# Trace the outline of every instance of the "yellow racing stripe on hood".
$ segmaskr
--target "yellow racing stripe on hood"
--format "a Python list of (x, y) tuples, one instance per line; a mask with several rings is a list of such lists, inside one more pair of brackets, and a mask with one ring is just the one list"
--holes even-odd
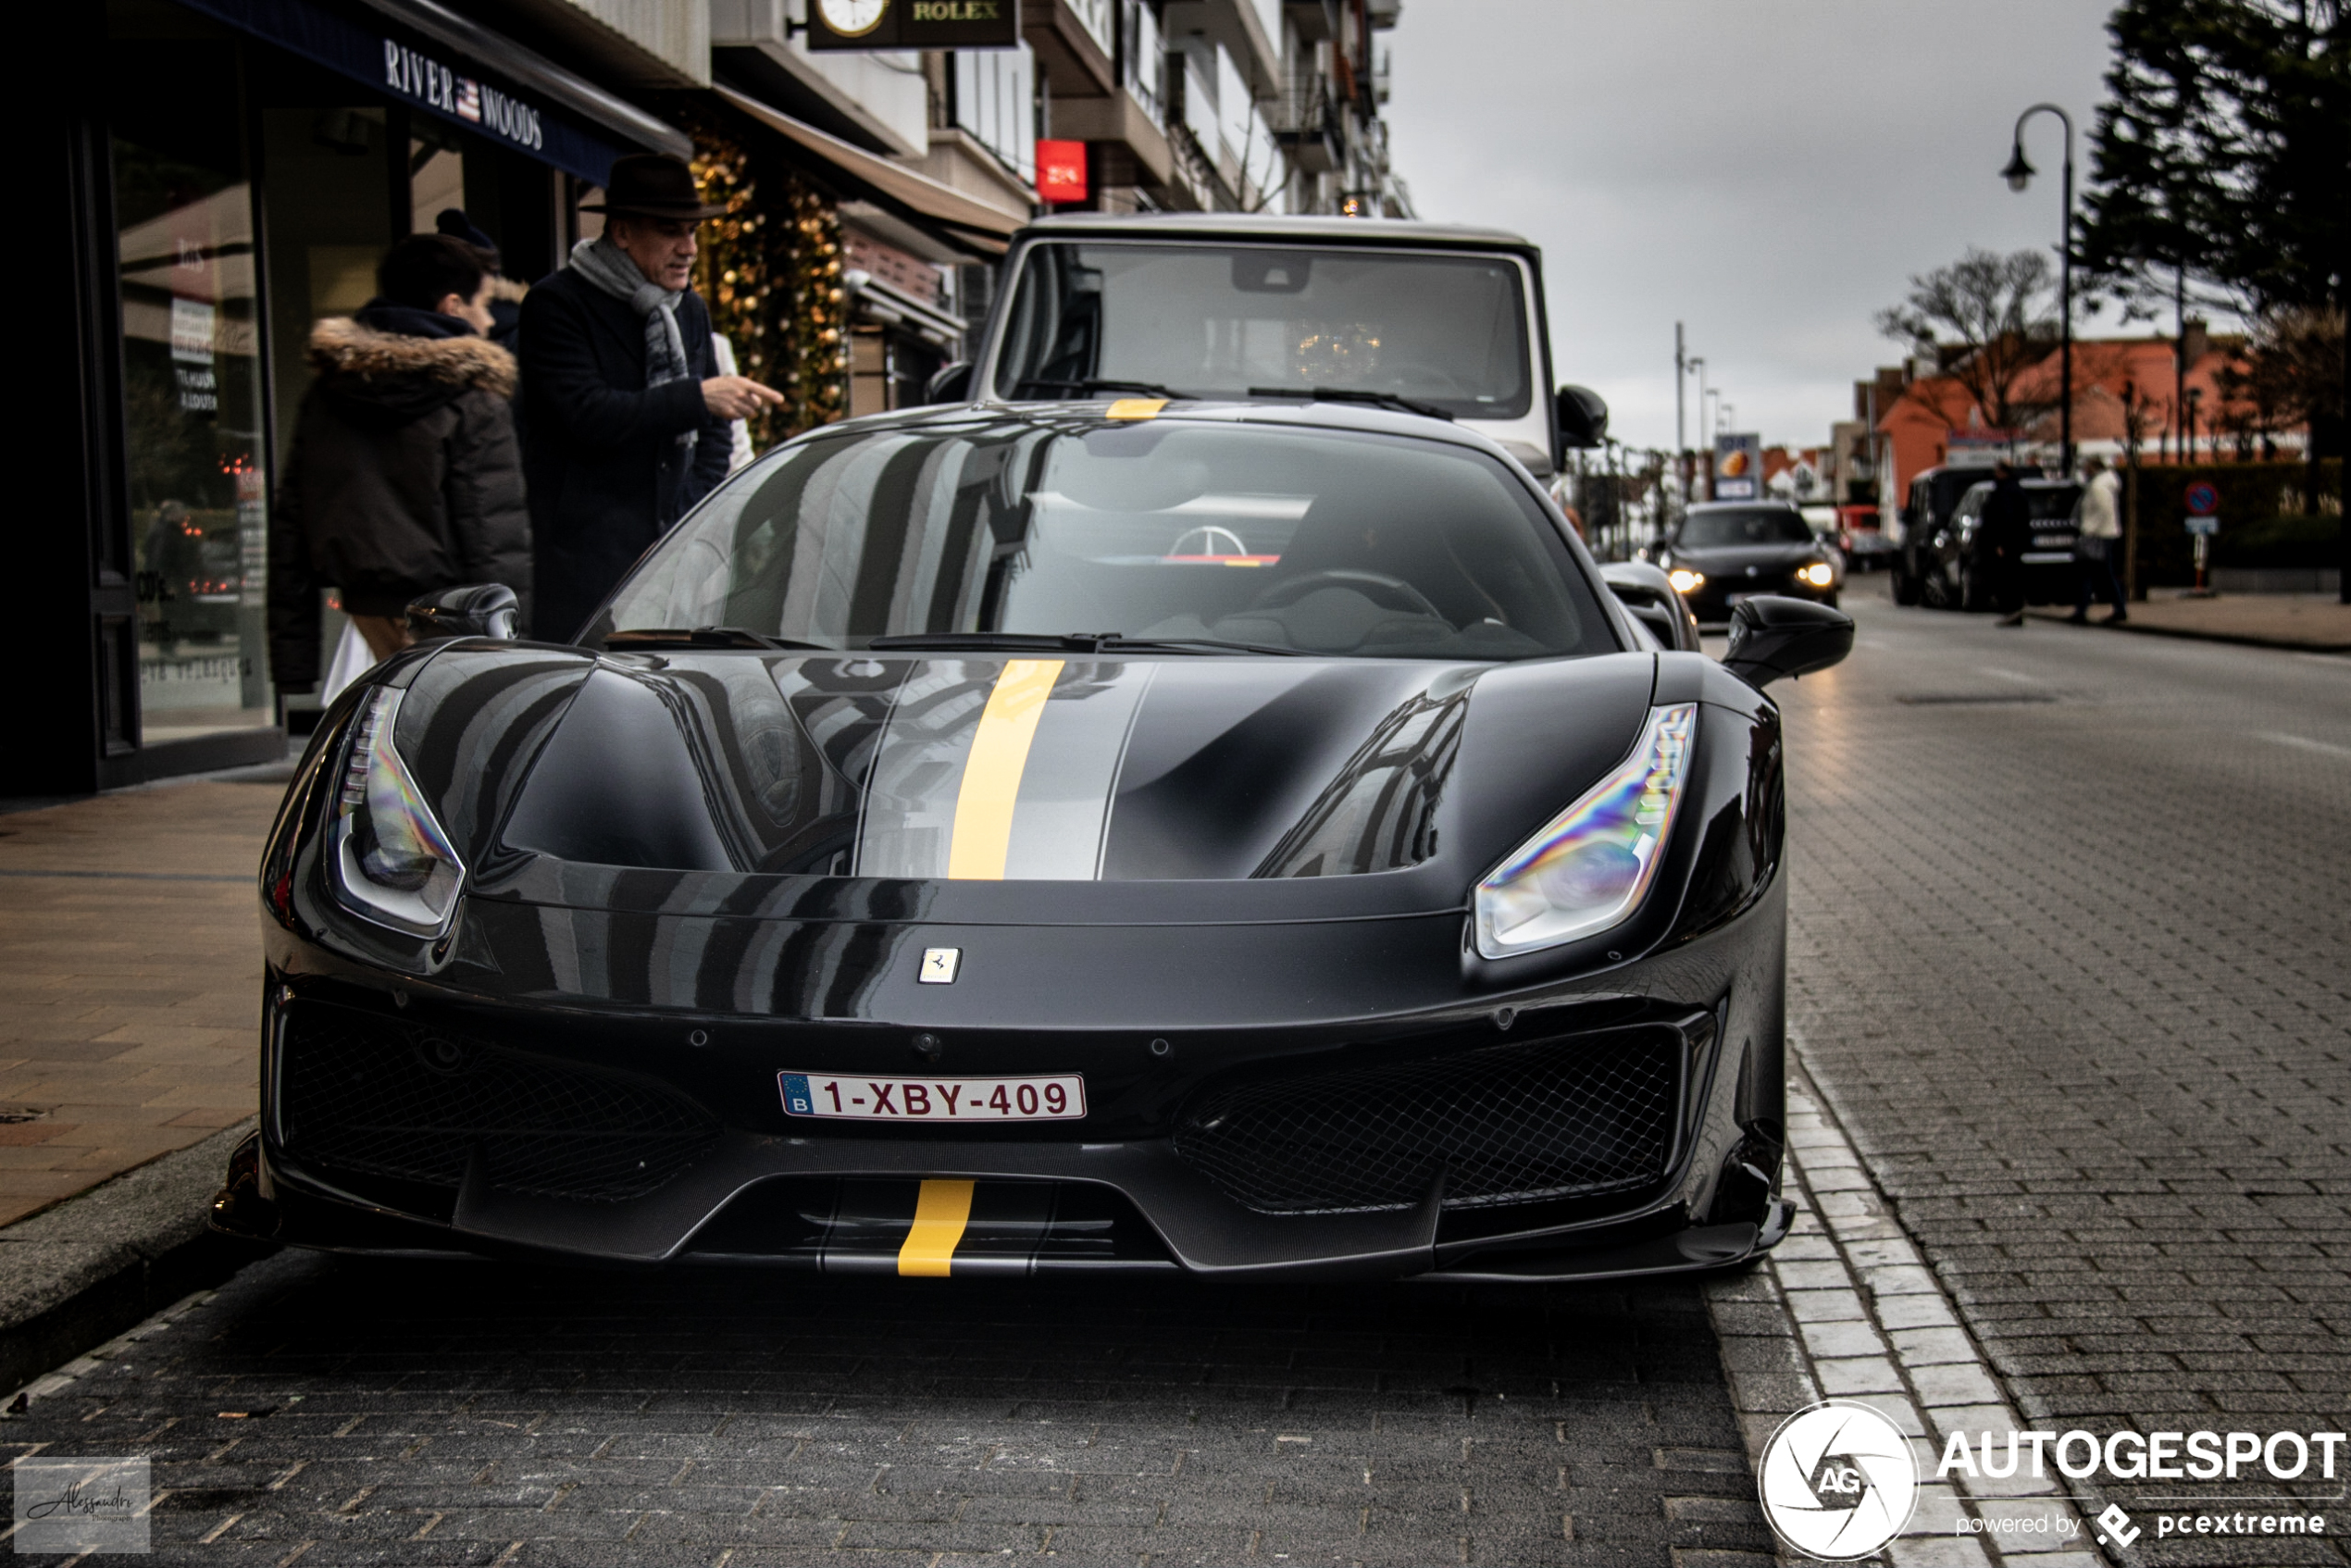
[(897, 1271), (901, 1276), (949, 1276), (952, 1261), (968, 1223), (976, 1184), (973, 1180), (927, 1179), (921, 1183), (914, 1220), (899, 1254)]
[(992, 690), (975, 733), (956, 802), (949, 853), (948, 877), (952, 879), (1003, 879), (1018, 790), (1043, 708), (1065, 662), (1061, 660), (1013, 660), (1006, 664)]

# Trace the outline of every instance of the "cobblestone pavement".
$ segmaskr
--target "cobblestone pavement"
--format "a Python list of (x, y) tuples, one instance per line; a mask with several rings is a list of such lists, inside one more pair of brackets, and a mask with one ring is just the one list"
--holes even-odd
[[(1877, 1183), (2026, 1417), (2095, 1429), (2343, 1430), (2351, 1409), (2351, 660), (2133, 638), (2034, 623), (2022, 628), (1865, 599), (1855, 604), (1860, 644), (1848, 665), (1790, 689), (1794, 881), (1790, 1006), (1803, 1057)], [(2136, 1549), (2150, 1562), (2341, 1562), (2351, 1540), (2158, 1543), (2151, 1531)], [(2126, 1508), (2200, 1488), (2122, 1484), (2107, 1488)], [(2343, 1498), (2336, 1481), (2219, 1489)]]
[(1042, 1555), (1076, 1562), (1765, 1564), (1767, 1544), (1698, 1286), (1485, 1291), (1401, 1287), (1258, 1289), (1148, 1284), (997, 1286), (685, 1274), (657, 1276), (367, 1263), (281, 1253), (135, 1344), (122, 1345), (0, 1432), (0, 1456), (151, 1452), (160, 1499), (153, 1526), (165, 1561), (443, 1563), (939, 1562)]

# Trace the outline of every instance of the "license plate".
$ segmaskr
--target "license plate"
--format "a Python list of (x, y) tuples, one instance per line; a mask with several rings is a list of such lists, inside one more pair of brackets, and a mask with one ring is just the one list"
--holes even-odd
[(846, 1076), (782, 1072), (778, 1080), (785, 1111), (793, 1116), (966, 1125), (1000, 1122), (1081, 1119), (1086, 1114), (1082, 1075), (1008, 1077), (912, 1077)]

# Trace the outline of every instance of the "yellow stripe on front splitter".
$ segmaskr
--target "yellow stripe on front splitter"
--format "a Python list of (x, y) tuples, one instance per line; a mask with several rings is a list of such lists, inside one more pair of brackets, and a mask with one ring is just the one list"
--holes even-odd
[(952, 1257), (968, 1224), (976, 1183), (972, 1180), (925, 1179), (921, 1184), (914, 1223), (899, 1253), (897, 1273), (902, 1276), (949, 1276)]
[(1013, 660), (1001, 671), (978, 722), (958, 794), (949, 852), (948, 877), (952, 879), (1003, 879), (1019, 787), (1042, 710), (1065, 661), (1057, 660)]

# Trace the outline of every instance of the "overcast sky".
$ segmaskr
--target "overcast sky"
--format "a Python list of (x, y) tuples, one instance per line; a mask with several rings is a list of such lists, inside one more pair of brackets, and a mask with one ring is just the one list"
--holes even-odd
[[(1392, 149), (1422, 218), (1513, 228), (1543, 247), (1557, 374), (1595, 388), (1611, 405), (1611, 435), (1639, 446), (1671, 446), (1673, 437), (1673, 326), (1678, 317), (1741, 428), (1794, 446), (1825, 442), (1831, 420), (1851, 417), (1851, 382), (1902, 353), (1871, 327), (1872, 314), (1901, 297), (1909, 276), (1956, 259), (1971, 243), (1998, 250), (2053, 245), (2059, 230), (2060, 128), (2046, 115), (2027, 129), (2028, 154), (2046, 176), (2019, 196), (1999, 179), (2016, 115), (2039, 100), (2063, 105), (2080, 128), (2079, 178), (2086, 182), (2090, 131), (2108, 58), (2106, 0), (1406, 0), (1393, 45)], [(2115, 330), (2107, 319), (2076, 319), (2077, 334)], [(1696, 378), (1689, 382), (1689, 441), (1698, 441)]]

